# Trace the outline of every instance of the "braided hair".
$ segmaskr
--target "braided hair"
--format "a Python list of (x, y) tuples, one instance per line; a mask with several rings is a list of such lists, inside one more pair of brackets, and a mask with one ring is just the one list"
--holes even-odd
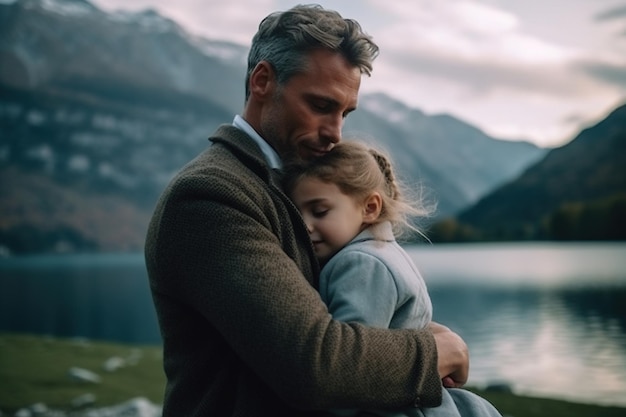
[(370, 147), (369, 151), (376, 161), (381, 172), (384, 176), (386, 183), (386, 191), (390, 197), (394, 200), (400, 200), (400, 191), (390, 162), (388, 158), (378, 151)]

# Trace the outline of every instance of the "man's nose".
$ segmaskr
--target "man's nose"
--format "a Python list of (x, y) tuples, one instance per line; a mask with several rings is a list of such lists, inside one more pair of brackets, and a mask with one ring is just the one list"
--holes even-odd
[(340, 114), (339, 116), (329, 115), (329, 116), (326, 122), (322, 127), (320, 134), (320, 136), (326, 140), (330, 143), (335, 144), (341, 142), (343, 124), (344, 120)]

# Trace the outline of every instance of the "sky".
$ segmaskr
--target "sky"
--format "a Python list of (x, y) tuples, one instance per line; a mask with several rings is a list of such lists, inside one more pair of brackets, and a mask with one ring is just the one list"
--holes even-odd
[[(445, 113), (461, 119), (500, 139), (528, 140), (542, 147), (558, 147), (570, 141), (583, 129), (598, 122), (619, 105), (626, 104), (626, 0), (317, 0), (318, 4), (341, 13), (343, 17), (356, 19), (380, 47), (380, 54), (375, 62), (372, 76), (363, 78), (361, 92), (383, 92), (429, 115)], [(274, 11), (287, 9), (304, 1), (272, 0), (92, 0), (94, 4), (106, 11), (120, 10), (139, 11), (150, 8), (175, 21), (190, 33), (211, 39), (232, 41), (248, 46), (262, 18)]]

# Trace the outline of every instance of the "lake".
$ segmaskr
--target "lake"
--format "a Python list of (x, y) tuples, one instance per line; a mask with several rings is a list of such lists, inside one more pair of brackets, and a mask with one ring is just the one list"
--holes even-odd
[[(564, 399), (579, 402), (626, 406), (626, 243), (526, 243), (464, 244), (407, 246), (409, 252), (425, 277), (433, 300), (434, 318), (458, 332), (468, 344), (471, 356), (470, 385), (482, 387), (490, 383), (508, 383), (517, 394)], [(100, 255), (68, 255), (23, 257), (0, 259), (0, 332), (20, 332), (145, 344), (161, 343), (147, 280), (142, 254), (104, 254)]]

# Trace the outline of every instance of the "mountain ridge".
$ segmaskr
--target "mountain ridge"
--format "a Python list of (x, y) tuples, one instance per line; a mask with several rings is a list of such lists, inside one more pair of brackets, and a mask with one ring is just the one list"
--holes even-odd
[(582, 130), (572, 141), (560, 147), (550, 150), (546, 156), (526, 169), (520, 176), (485, 196), (481, 200), (458, 215), (458, 222), (479, 232), (481, 239), (496, 240), (520, 239), (601, 240), (626, 240), (626, 129), (626, 103), (615, 109), (599, 122)]
[[(45, 217), (46, 208), (60, 203), (58, 194), (84, 199), (83, 209), (72, 215), (85, 217), (81, 222), (55, 215), (52, 230), (71, 230), (69, 241), (59, 245), (67, 250), (116, 250), (114, 243), (101, 241), (85, 225), (101, 228), (104, 237), (112, 227), (135, 231), (128, 218), (146, 225), (150, 209), (172, 174), (208, 145), (207, 138), (220, 123), (231, 123), (234, 115), (243, 109), (246, 47), (232, 43), (193, 36), (172, 20), (149, 10), (136, 13), (104, 12), (85, 0), (18, 0), (10, 4), (0, 4), (0, 144), (0, 172), (7, 195), (25, 196), (11, 190), (21, 177), (39, 178), (45, 189), (58, 191), (40, 196), (39, 212), (26, 211), (0, 224), (0, 243), (10, 251), (55, 250), (57, 233), (43, 234), (40, 240), (48, 242), (16, 247), (15, 242), (24, 242), (20, 230), (36, 227), (35, 217)], [(430, 116), (384, 94), (361, 94), (361, 107), (346, 120), (343, 136), (372, 141), (389, 151), (400, 175), (411, 184), (425, 185), (439, 204), (437, 217), (457, 213), (503, 182), (512, 179), (547, 150), (496, 139), (452, 116)], [(117, 205), (135, 214), (110, 218), (95, 215), (99, 211), (88, 209), (101, 198), (114, 199)], [(118, 241), (118, 250), (141, 250), (142, 234), (136, 231), (132, 246)], [(0, 213), (13, 207), (6, 197), (0, 196)]]

